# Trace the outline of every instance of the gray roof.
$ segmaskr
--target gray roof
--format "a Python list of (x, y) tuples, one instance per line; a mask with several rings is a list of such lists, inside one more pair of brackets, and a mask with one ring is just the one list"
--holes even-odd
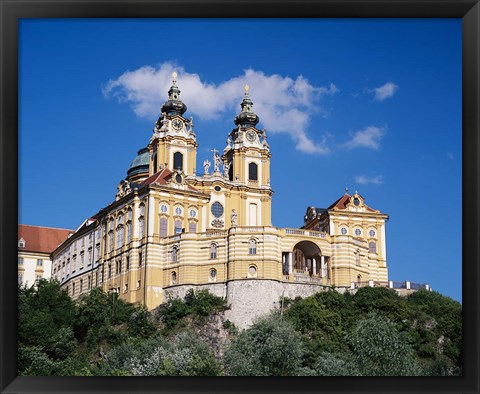
[(138, 153), (136, 157), (132, 162), (127, 172), (128, 176), (134, 175), (145, 172), (148, 172), (149, 166), (149, 153), (148, 148), (143, 148), (138, 151)]

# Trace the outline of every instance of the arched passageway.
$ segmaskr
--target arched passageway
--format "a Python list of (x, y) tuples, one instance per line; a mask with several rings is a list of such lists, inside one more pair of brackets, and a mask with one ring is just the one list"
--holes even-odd
[(314, 242), (308, 241), (299, 241), (294, 247), (292, 252), (283, 252), (283, 268), (284, 274), (306, 275), (305, 276), (325, 278), (329, 279), (329, 258), (323, 255), (319, 247)]

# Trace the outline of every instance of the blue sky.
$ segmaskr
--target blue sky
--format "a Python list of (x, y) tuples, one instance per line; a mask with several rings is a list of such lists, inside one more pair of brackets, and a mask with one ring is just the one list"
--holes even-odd
[(266, 127), (271, 151), (271, 183), (275, 192), (272, 207), (273, 226), (300, 227), (307, 206), (327, 207), (344, 193), (358, 191), (370, 206), (390, 215), (387, 230), (387, 259), (390, 279), (428, 283), (436, 290), (461, 302), (462, 233), (461, 218), (461, 19), (223, 19), (35, 20), (23, 19), (19, 25), (19, 223), (75, 229), (88, 217), (114, 200), (116, 188), (139, 149), (147, 145), (162, 104), (166, 99), (172, 70), (177, 71), (181, 95), (188, 108), (186, 117), (193, 116), (199, 145), (197, 167), (211, 156), (210, 148), (224, 149), (227, 134), (234, 127), (233, 119), (239, 111), (245, 82), (250, 85), (250, 94), (260, 121), (259, 128)]

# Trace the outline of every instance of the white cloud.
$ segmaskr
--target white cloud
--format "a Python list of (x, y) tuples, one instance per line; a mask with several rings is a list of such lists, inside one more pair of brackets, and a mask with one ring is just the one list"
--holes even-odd
[(393, 96), (398, 89), (399, 87), (395, 84), (391, 82), (389, 82), (378, 88), (374, 88), (371, 92), (375, 92), (375, 95), (374, 100), (377, 101), (382, 101)]
[(110, 80), (103, 89), (105, 97), (115, 97), (121, 102), (127, 102), (131, 104), (135, 113), (140, 117), (155, 119), (159, 116), (160, 108), (166, 98), (166, 93), (171, 85), (171, 75), (174, 70), (178, 73), (178, 85), (181, 91), (181, 97), (188, 108), (188, 113), (203, 119), (214, 119), (224, 115), (235, 116), (239, 112), (244, 93), (244, 84), (250, 85), (250, 95), (254, 104), (254, 111), (260, 116), (260, 125), (267, 128), (267, 133), (282, 133), (289, 134), (295, 142), (298, 150), (307, 153), (325, 154), (329, 152), (324, 136), (318, 137), (321, 141), (314, 141), (307, 133), (312, 114), (325, 111), (320, 104), (322, 97), (336, 94), (340, 90), (332, 83), (327, 87), (315, 87), (301, 75), (294, 79), (276, 74), (268, 75), (252, 69), (245, 70), (243, 74), (217, 84), (203, 82), (199, 75), (186, 72), (184, 68), (169, 62), (165, 62), (156, 67), (145, 66), (133, 71), (127, 71), (116, 79)]
[(355, 176), (355, 182), (358, 184), (366, 185), (367, 184), (374, 184), (379, 185), (383, 183), (383, 176), (381, 175), (369, 177), (365, 175), (358, 175), (360, 176)]
[(361, 130), (356, 132), (351, 139), (342, 146), (347, 149), (351, 149), (361, 147), (377, 150), (380, 148), (380, 140), (385, 133), (384, 129), (373, 126), (369, 126)]

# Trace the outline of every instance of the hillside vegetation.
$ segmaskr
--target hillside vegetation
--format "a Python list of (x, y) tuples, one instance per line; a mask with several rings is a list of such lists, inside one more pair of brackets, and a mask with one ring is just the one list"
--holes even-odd
[(189, 291), (184, 299), (171, 299), (152, 312), (120, 300), (116, 293), (107, 294), (96, 288), (74, 303), (57, 282), (41, 280), (37, 289), (19, 288), (19, 375), (103, 376), (211, 376), (226, 375), (249, 376), (453, 376), (462, 374), (462, 305), (436, 292), (419, 291), (402, 298), (395, 291), (384, 288), (362, 288), (355, 294), (327, 291), (304, 299), (284, 300), (285, 309), (271, 314), (257, 321), (247, 330), (240, 331), (222, 314), (228, 307), (226, 301), (205, 291)]

